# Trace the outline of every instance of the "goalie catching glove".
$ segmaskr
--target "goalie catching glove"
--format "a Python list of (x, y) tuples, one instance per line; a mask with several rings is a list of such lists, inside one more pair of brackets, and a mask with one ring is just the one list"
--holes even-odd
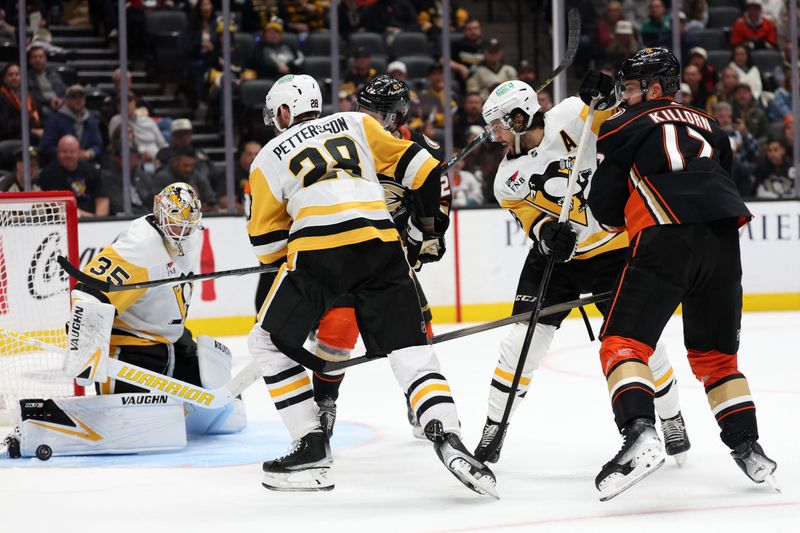
[(542, 225), (540, 232), (540, 237), (537, 243), (537, 247), (540, 253), (546, 256), (552, 256), (556, 262), (562, 263), (567, 262), (573, 258), (576, 252), (577, 244), (577, 235), (570, 225), (553, 220)]

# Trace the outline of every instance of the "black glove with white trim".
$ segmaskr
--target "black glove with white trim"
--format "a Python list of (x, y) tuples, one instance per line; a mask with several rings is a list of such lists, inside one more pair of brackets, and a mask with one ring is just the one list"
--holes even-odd
[(540, 238), (537, 244), (539, 252), (544, 255), (553, 257), (556, 262), (561, 263), (567, 262), (573, 258), (576, 252), (577, 242), (577, 234), (568, 223), (563, 223), (556, 221), (551, 221), (543, 224), (540, 231)]
[(579, 95), (582, 101), (587, 105), (591, 104), (592, 99), (599, 96), (600, 98), (595, 107), (599, 111), (612, 109), (618, 105), (614, 88), (614, 82), (612, 78), (598, 71), (591, 70), (587, 72), (582, 81), (579, 90)]

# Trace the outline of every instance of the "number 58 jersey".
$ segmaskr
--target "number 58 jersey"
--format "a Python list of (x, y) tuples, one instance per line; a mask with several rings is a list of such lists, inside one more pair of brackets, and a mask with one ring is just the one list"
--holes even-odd
[(270, 141), (259, 153), (251, 166), (249, 183), (252, 195), (252, 206), (248, 227), (251, 244), (261, 263), (273, 263), (297, 251), (326, 249), (377, 239), (388, 242), (400, 239), (387, 208), (384, 191), (377, 174), (392, 177), (406, 188), (418, 189), (432, 173), (438, 184), (438, 161), (419, 145), (407, 140), (395, 138), (381, 127), (375, 119), (364, 113), (341, 113), (295, 124)]

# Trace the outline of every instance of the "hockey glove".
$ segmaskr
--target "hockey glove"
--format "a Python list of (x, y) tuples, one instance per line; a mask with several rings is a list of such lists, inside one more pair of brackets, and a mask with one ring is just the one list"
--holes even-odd
[(405, 236), (405, 245), (407, 261), (412, 267), (416, 267), (421, 250), (424, 237), (422, 230), (420, 230), (414, 222), (413, 217), (409, 219)]
[(435, 262), (439, 261), (444, 255), (446, 250), (445, 245), (445, 240), (443, 236), (440, 236), (435, 238), (427, 239), (422, 243), (418, 258), (418, 263), (415, 267), (415, 270), (419, 270), (423, 264)]
[(545, 223), (541, 228), (538, 248), (541, 253), (546, 256), (552, 256), (556, 262), (563, 263), (572, 259), (576, 252), (577, 242), (577, 235), (570, 225), (554, 221)]
[(612, 78), (598, 71), (589, 70), (583, 79), (579, 91), (579, 95), (582, 101), (588, 105), (591, 103), (592, 99), (599, 96), (600, 98), (596, 105), (597, 111), (602, 111), (612, 109), (618, 104), (614, 88), (614, 82)]

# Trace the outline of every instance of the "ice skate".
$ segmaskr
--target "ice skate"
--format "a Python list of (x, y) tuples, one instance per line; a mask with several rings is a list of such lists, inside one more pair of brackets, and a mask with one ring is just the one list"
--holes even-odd
[(320, 430), (312, 432), (293, 442), (287, 454), (275, 460), (264, 462), (262, 467), (264, 474), (262, 485), (268, 489), (278, 491), (328, 491), (334, 489), (334, 482), (331, 475), (331, 470), (333, 463), (328, 437)]
[(476, 459), (466, 450), (458, 436), (452, 433), (444, 433), (441, 422), (437, 420), (432, 420), (425, 426), (425, 436), (433, 442), (437, 455), (449, 471), (466, 486), (479, 494), (486, 495), (499, 499), (496, 489), (496, 480), (492, 471), (485, 465)]
[(731, 455), (736, 463), (748, 477), (756, 483), (766, 483), (777, 492), (781, 492), (775, 480), (774, 473), (777, 467), (777, 463), (766, 456), (761, 446), (754, 440), (748, 440), (735, 448), (731, 453)]
[(410, 404), (410, 401), (406, 397), (407, 407), (407, 416), (409, 424), (412, 426), (412, 433), (415, 439), (425, 440), (426, 438), (424, 431), (419, 422)]
[(629, 423), (622, 431), (624, 441), (622, 447), (615, 457), (604, 466), (595, 480), (596, 486), (600, 492), (600, 501), (607, 501), (629, 488), (662, 466), (665, 461), (665, 454), (663, 446), (652, 422), (646, 419), (638, 418)]
[(318, 416), (320, 427), (329, 440), (332, 436), (336, 418), (337, 407), (335, 401), (331, 398), (326, 396), (317, 403), (318, 409)]
[(492, 441), (493, 441), (499, 430), (500, 424), (494, 422), (487, 418), (487, 420), (484, 426), (481, 439), (475, 450), (474, 454), (477, 459), (490, 463), (497, 463), (505, 438), (507, 426), (503, 431), (498, 444), (494, 452), (488, 457), (486, 457), (486, 451)]
[(678, 465), (681, 466), (686, 462), (687, 453), (691, 446), (683, 419), (680, 411), (675, 417), (661, 420), (661, 426), (666, 454), (673, 457)]

